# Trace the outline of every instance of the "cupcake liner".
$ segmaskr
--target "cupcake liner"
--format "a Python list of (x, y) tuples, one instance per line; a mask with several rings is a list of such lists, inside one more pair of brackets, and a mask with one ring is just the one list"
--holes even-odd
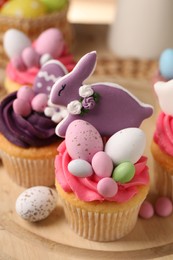
[(135, 206), (131, 208), (129, 208), (115, 212), (92, 212), (75, 206), (65, 200), (60, 196), (61, 201), (62, 201), (65, 213), (66, 218), (69, 224), (74, 231), (79, 235), (87, 239), (95, 241), (103, 242), (114, 241), (123, 237), (132, 231), (135, 226), (137, 219), (139, 210), (142, 202)]
[(2, 151), (0, 151), (0, 156), (7, 173), (12, 180), (19, 185), (27, 188), (30, 187), (39, 185), (48, 186), (53, 186), (54, 184), (54, 157), (46, 159), (38, 159), (34, 160), (34, 159), (21, 158), (12, 156)]
[(22, 31), (28, 35), (32, 40), (36, 39), (40, 33), (47, 29), (52, 27), (60, 29), (63, 34), (66, 41), (69, 45), (72, 43), (73, 37), (72, 27), (71, 26), (67, 19), (68, 4), (63, 10), (44, 15), (41, 16), (34, 19), (24, 18), (6, 16), (0, 15), (0, 29), (1, 27), (0, 34), (0, 58), (1, 56), (0, 63), (1, 67), (5, 67), (8, 61), (8, 59), (6, 55), (5, 54), (3, 47), (3, 36), (6, 31), (11, 28), (15, 28)]
[(162, 196), (166, 196), (173, 200), (173, 174), (172, 174), (163, 167), (156, 161), (154, 161), (154, 176), (156, 192), (160, 195)]

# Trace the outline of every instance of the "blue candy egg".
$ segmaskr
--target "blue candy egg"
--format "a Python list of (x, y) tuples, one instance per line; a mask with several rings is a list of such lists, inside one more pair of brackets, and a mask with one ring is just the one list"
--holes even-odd
[(159, 66), (160, 74), (165, 78), (168, 80), (173, 79), (173, 49), (167, 49), (163, 51), (160, 56), (159, 62)]

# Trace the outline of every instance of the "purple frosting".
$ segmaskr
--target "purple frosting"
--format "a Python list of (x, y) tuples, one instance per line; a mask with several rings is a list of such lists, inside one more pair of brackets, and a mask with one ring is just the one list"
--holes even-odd
[(12, 143), (18, 146), (26, 148), (31, 147), (42, 147), (50, 144), (57, 140), (57, 136), (55, 134), (55, 130), (56, 124), (50, 118), (46, 117), (43, 113), (39, 113), (34, 111), (27, 117), (23, 117), (14, 113), (13, 108), (13, 102), (16, 98), (16, 93), (18, 92), (14, 92), (9, 95), (1, 102), (0, 107), (0, 132)]

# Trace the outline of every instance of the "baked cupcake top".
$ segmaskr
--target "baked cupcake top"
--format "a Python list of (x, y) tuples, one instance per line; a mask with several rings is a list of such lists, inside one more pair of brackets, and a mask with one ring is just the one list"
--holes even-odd
[(83, 85), (83, 81), (92, 73), (96, 63), (96, 52), (92, 52), (83, 56), (72, 71), (57, 81), (52, 88), (50, 95), (51, 102), (55, 104), (67, 105), (68, 116), (61, 121), (56, 128), (57, 135), (62, 137), (65, 136), (65, 140), (58, 148), (59, 153), (56, 157), (55, 163), (56, 173), (56, 178), (58, 182), (66, 192), (74, 192), (78, 198), (84, 201), (105, 200), (120, 202), (127, 201), (136, 194), (138, 190), (138, 186), (148, 184), (149, 180), (148, 169), (146, 165), (147, 158), (143, 156), (146, 139), (144, 132), (139, 127), (143, 120), (151, 115), (153, 111), (152, 107), (141, 102), (125, 89), (120, 86), (113, 83), (97, 83), (90, 85)]
[(55, 28), (50, 28), (41, 33), (39, 37), (33, 42), (22, 32), (16, 29), (10, 29), (5, 33), (3, 41), (4, 49), (6, 53), (10, 60), (7, 66), (6, 70), (6, 74), (8, 78), (20, 84), (25, 84), (32, 85), (37, 74), (42, 65), (49, 60), (55, 59), (63, 63), (67, 70), (67, 71), (71, 71), (75, 64), (74, 58), (72, 54), (70, 54), (66, 45), (61, 31)]
[(171, 81), (163, 82), (158, 82), (154, 85), (154, 89), (157, 95), (160, 107), (162, 111), (160, 113), (157, 119), (155, 132), (154, 133), (154, 140), (159, 146), (163, 151), (172, 156), (173, 156), (173, 104), (172, 100), (173, 94), (173, 80), (169, 80)]
[(66, 109), (62, 107), (53, 107), (49, 102), (49, 96), (51, 88), (53, 84), (57, 79), (66, 74), (66, 69), (61, 63), (57, 61), (51, 60), (45, 64), (39, 72), (35, 80), (33, 87), (25, 86), (21, 87), (18, 91), (10, 94), (1, 101), (0, 108), (0, 133), (4, 135), (9, 141), (18, 146), (26, 148), (31, 147), (39, 147), (48, 145), (57, 140), (57, 136), (55, 134), (55, 128), (57, 124), (61, 121), (66, 114)]

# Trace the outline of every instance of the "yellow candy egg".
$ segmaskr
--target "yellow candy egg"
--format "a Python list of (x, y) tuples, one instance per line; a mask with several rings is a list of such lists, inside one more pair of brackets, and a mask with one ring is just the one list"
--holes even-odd
[(44, 4), (38, 0), (23, 0), (25, 1), (17, 0), (14, 0), (7, 2), (2, 8), (0, 13), (7, 16), (13, 16), (21, 18), (35, 18), (42, 15), (46, 14), (46, 8)]

